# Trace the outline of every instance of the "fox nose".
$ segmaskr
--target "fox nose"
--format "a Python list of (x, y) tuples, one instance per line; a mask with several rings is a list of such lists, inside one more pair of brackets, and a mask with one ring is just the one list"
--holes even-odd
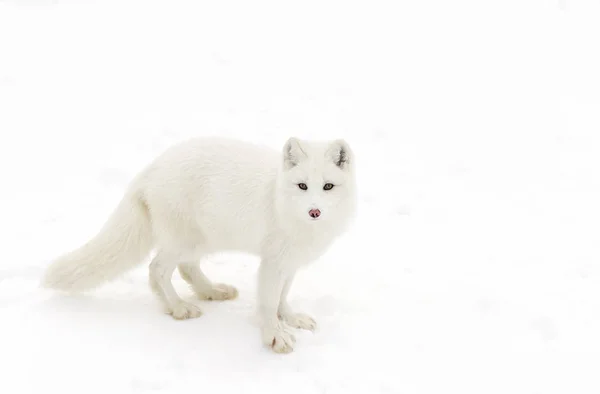
[(312, 209), (308, 212), (311, 218), (317, 218), (321, 215), (321, 211), (318, 209)]

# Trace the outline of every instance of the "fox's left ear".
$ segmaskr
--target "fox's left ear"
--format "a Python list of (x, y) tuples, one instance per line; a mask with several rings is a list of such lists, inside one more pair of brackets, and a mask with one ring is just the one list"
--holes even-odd
[(307, 157), (307, 156), (301, 145), (301, 143), (299, 139), (295, 137), (290, 137), (284, 145), (283, 150), (283, 160), (285, 169), (289, 169), (299, 164), (300, 161)]
[(352, 164), (353, 158), (353, 154), (348, 143), (342, 139), (338, 139), (331, 142), (329, 149), (327, 151), (327, 155), (334, 163), (337, 166), (343, 170), (348, 170)]

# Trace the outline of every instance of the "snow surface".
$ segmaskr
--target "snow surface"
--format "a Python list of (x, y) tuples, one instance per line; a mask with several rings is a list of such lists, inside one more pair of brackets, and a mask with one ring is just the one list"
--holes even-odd
[[(5, 393), (316, 393), (600, 393), (600, 6), (597, 1), (561, 0), (350, 1), (103, 1), (0, 0), (0, 231), (3, 255), (0, 261), (0, 392)], [(215, 256), (204, 265), (210, 277), (239, 287), (240, 299), (221, 303), (202, 302), (204, 317), (179, 322), (163, 314), (148, 287), (145, 265), (88, 296), (67, 297), (38, 289), (39, 278), (51, 259), (93, 237), (119, 199), (130, 178), (152, 158), (177, 141), (197, 135), (225, 135), (264, 143), (278, 149), (288, 136), (348, 139), (359, 157), (360, 211), (353, 229), (322, 258), (299, 276), (290, 296), (297, 309), (314, 315), (321, 326), (316, 333), (299, 332), (295, 353), (279, 356), (262, 347), (254, 315), (256, 259), (240, 255)], [(176, 275), (176, 289), (191, 298), (187, 285)]]

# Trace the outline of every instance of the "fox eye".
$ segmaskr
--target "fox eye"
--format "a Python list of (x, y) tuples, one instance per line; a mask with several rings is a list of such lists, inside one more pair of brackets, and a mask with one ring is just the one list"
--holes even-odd
[(330, 190), (335, 186), (331, 183), (326, 183), (323, 187), (324, 190)]
[(301, 190), (307, 190), (308, 188), (306, 184), (304, 183), (299, 183), (298, 186)]

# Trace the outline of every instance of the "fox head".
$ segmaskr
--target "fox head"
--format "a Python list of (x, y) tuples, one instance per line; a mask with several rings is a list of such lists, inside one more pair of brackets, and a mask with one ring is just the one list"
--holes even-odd
[(321, 223), (331, 223), (340, 224), (344, 223), (353, 216), (355, 204), (355, 186), (354, 155), (348, 143), (341, 139), (326, 142), (320, 141), (307, 141), (292, 137), (283, 145), (281, 171), (278, 180), (278, 200), (279, 209), (284, 211), (286, 216), (317, 227)]

